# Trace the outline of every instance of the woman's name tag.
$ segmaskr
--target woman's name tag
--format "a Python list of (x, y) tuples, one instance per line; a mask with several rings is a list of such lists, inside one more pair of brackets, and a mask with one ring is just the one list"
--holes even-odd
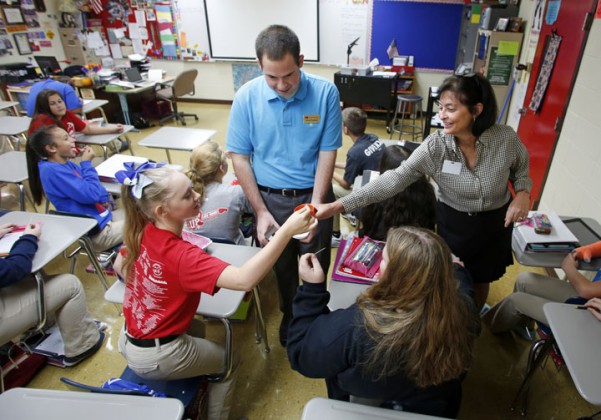
[(455, 175), (459, 175), (461, 171), (461, 167), (462, 165), (460, 162), (456, 162), (448, 160), (444, 160), (443, 165), (442, 172)]

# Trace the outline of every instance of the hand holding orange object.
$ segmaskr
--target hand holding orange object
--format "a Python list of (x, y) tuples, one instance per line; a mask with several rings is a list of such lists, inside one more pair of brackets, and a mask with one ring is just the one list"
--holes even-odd
[[(311, 204), (302, 204), (297, 206), (294, 210), (294, 212), (302, 211), (304, 208), (308, 208), (312, 217), (315, 217), (316, 212), (317, 212), (315, 207)], [(295, 239), (301, 240), (305, 239), (309, 236), (310, 232), (311, 231), (308, 231), (303, 233), (295, 235), (292, 237)]]
[(592, 258), (597, 258), (601, 257), (601, 241), (599, 241), (594, 243), (574, 249), (577, 259), (582, 260), (590, 264)]

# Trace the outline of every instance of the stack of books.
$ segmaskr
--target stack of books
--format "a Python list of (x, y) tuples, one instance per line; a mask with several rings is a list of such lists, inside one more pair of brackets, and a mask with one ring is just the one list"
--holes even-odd
[[(522, 223), (515, 226), (513, 234), (519, 248), (525, 252), (542, 253), (559, 253), (566, 254), (579, 246), (578, 240), (555, 212), (550, 211), (543, 213), (547, 215), (552, 226), (551, 233), (547, 234), (543, 234), (537, 233), (531, 223)], [(538, 212), (529, 212), (529, 219)]]
[(332, 279), (335, 280), (345, 282), (365, 284), (373, 284), (379, 281), (380, 275), (379, 266), (373, 277), (371, 277), (349, 267), (345, 266), (344, 262), (346, 258), (358, 245), (361, 241), (361, 238), (355, 237), (351, 237), (346, 240), (341, 240), (336, 257), (332, 274)]

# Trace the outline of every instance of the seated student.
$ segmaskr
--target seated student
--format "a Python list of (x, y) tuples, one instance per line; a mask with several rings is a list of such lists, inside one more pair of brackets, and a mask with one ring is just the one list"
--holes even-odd
[[(440, 237), (430, 230), (407, 226), (390, 230), (383, 253), (380, 280), (360, 295), (350, 308), (330, 312), (328, 308), (329, 297), (322, 268), (313, 254), (302, 255), (299, 272), (304, 283), (299, 287), (293, 303), (293, 318), (289, 327), (287, 351), (292, 368), (309, 377), (325, 378), (329, 398), (391, 407), (400, 406), (406, 411), (455, 418), (461, 402), (461, 381), (470, 364), (475, 336), (479, 321), (474, 311), (474, 303), (454, 277), (454, 269), (449, 248)], [(459, 266), (461, 275), (468, 275), (466, 270)]]
[[(68, 83), (67, 83), (49, 78), (48, 79), (34, 83), (30, 88), (29, 95), (27, 99), (27, 116), (31, 117), (35, 113), (36, 101), (38, 94), (42, 91), (47, 89), (55, 91), (60, 94), (64, 101), (67, 109), (76, 114), (81, 114), (83, 109), (83, 102), (78, 96), (74, 88)], [(70, 77), (65, 79), (70, 81)]]
[(186, 229), (211, 238), (221, 238), (229, 240), (239, 245), (244, 245), (244, 237), (240, 229), (242, 215), (246, 213), (252, 213), (253, 210), (240, 185), (230, 185), (221, 183), (228, 170), (228, 165), (225, 153), (220, 148), (218, 144), (212, 141), (207, 141), (194, 149), (191, 154), (190, 161), (190, 168), (186, 173), (192, 182), (194, 189), (200, 196), (201, 209), (197, 216), (186, 221)]
[(89, 146), (84, 147), (81, 157), (81, 166), (69, 160), (76, 156), (74, 139), (62, 128), (55, 125), (42, 127), (31, 135), (26, 145), (26, 153), (30, 187), (35, 203), (40, 204), (45, 194), (58, 211), (83, 214), (92, 216), (97, 220), (100, 231), (91, 238), (93, 244), (96, 251), (103, 251), (122, 243), (123, 233), (122, 211), (110, 212), (113, 205), (111, 196), (101, 184), (96, 171), (91, 162), (95, 155), (93, 149)]
[[(4, 344), (18, 335), (35, 326), (38, 320), (36, 280), (29, 278), (35, 253), (38, 247), (37, 243), (41, 233), (41, 223), (26, 226), (24, 233), (13, 245), (8, 256), (0, 260), (0, 343)], [(45, 279), (44, 290), (46, 309), (54, 313), (64, 343), (65, 357), (63, 361), (66, 366), (73, 366), (97, 352), (104, 340), (104, 333), (98, 330), (98, 326), (87, 309), (84, 290), (78, 278), (70, 274), (63, 274)], [(14, 229), (15, 225), (5, 224), (0, 227), (0, 238)]]
[[(99, 134), (120, 133), (124, 131), (123, 125), (119, 124), (103, 126), (88, 123), (80, 118), (68, 109), (60, 93), (49, 89), (44, 89), (37, 96), (35, 110), (28, 131), (29, 136), (43, 126), (54, 125), (64, 128), (72, 137), (78, 132), (89, 135)], [(122, 151), (127, 148), (127, 143), (116, 141), (117, 150)]]
[[(384, 143), (379, 140), (377, 136), (365, 133), (367, 122), (367, 115), (362, 109), (354, 107), (349, 107), (342, 110), (343, 128), (343, 133), (351, 138), (353, 145), (347, 152), (346, 162), (336, 162), (335, 168), (344, 169), (344, 175), (342, 176), (334, 170), (333, 177), (333, 188), (335, 196), (338, 199), (349, 194), (352, 188), (355, 178), (366, 170), (378, 170), (381, 157), (386, 147)], [(333, 245), (338, 245), (340, 236), (340, 224), (339, 215), (334, 216), (333, 241)], [(354, 216), (349, 219), (354, 220)]]
[(596, 298), (601, 298), (601, 282), (591, 282), (578, 271), (578, 263), (573, 252), (564, 257), (562, 268), (566, 274), (568, 281), (561, 280), (530, 272), (523, 272), (518, 275), (515, 285), (514, 292), (488, 310), (482, 318), (483, 322), (488, 325), (491, 332), (496, 333), (506, 332), (516, 327), (526, 327), (533, 320), (548, 325), (543, 309), (544, 304), (550, 302), (564, 302), (570, 298), (579, 297), (585, 300)]
[[(291, 215), (275, 234), (266, 246), (240, 267), (234, 267), (212, 256), (181, 238), (185, 220), (198, 214), (200, 208), (199, 195), (192, 187), (192, 183), (183, 173), (164, 167), (149, 169), (154, 164), (145, 164), (134, 170), (118, 172), (116, 177), (127, 186), (123, 188), (122, 198), (126, 212), (125, 244), (128, 250), (116, 260), (116, 271), (127, 280), (123, 306), (125, 329), (120, 335), (119, 348), (130, 368), (143, 378), (154, 379), (178, 379), (222, 372), (224, 365), (224, 348), (217, 343), (204, 339), (204, 330), (202, 322), (194, 318), (202, 293), (213, 295), (220, 288), (250, 291), (269, 272), (293, 235), (308, 231), (318, 224), (307, 207)], [(225, 382), (209, 383), (208, 419), (228, 419), (235, 373)]]
[[(424, 176), (393, 197), (380, 202), (371, 204), (363, 208), (361, 212), (361, 221), (360, 236), (365, 235), (377, 240), (385, 240), (387, 232), (391, 228), (407, 225), (421, 227), (434, 230), (436, 223), (436, 196), (433, 187)], [(401, 163), (410, 156), (411, 151), (403, 146), (394, 145), (385, 148), (381, 158), (379, 169), (381, 173), (399, 167)]]

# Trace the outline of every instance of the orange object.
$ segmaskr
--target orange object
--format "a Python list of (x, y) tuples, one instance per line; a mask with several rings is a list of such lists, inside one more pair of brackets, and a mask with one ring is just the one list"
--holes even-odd
[(311, 204), (301, 204), (294, 209), (295, 212), (300, 210), (307, 206), (310, 208), (311, 216), (315, 217), (316, 213), (316, 211), (315, 207)]
[(584, 261), (590, 263), (592, 258), (597, 258), (601, 257), (601, 241), (599, 241), (594, 243), (574, 249), (576, 253), (576, 258)]

